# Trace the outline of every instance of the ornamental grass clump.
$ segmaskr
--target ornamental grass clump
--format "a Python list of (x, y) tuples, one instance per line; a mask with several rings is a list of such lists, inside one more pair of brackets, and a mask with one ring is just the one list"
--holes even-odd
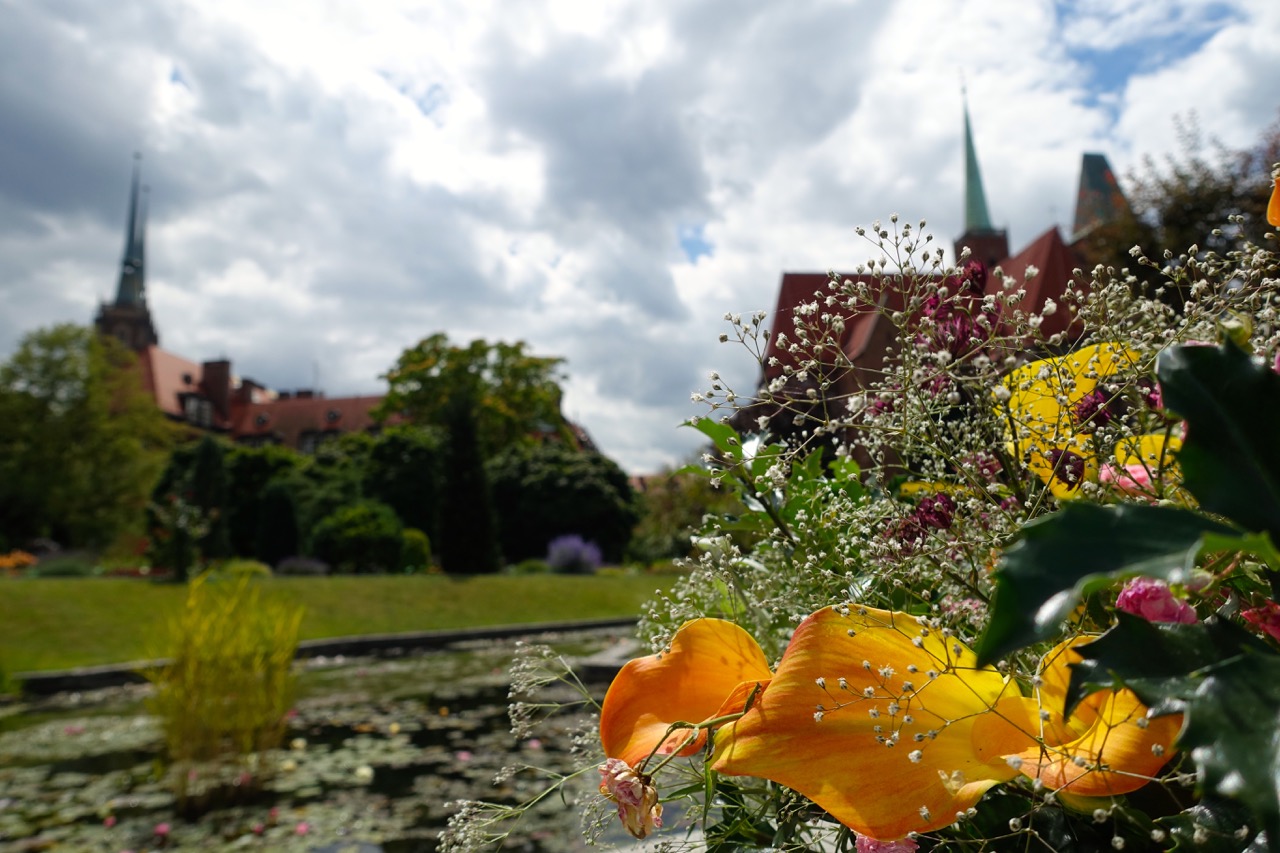
[(205, 573), (192, 580), (183, 612), (170, 625), (168, 663), (146, 673), (156, 690), (148, 709), (162, 721), (169, 773), (182, 811), (192, 815), (224, 803), (251, 798), (273, 773), (270, 752), (282, 742), (297, 683), (291, 669), (298, 642), (303, 608), (265, 597), (261, 584), (252, 574), (218, 576)]
[[(1280, 266), (1274, 248), (1248, 244), (1223, 256), (1194, 247), (1153, 260), (1136, 247), (1131, 256), (1186, 298), (1175, 312), (1128, 269), (1078, 270), (1056, 298), (1033, 300), (1036, 269), (1014, 279), (963, 256), (951, 267), (923, 230), (893, 219), (861, 231), (876, 255), (850, 275), (837, 275), (770, 329), (763, 314), (726, 316), (731, 328), (720, 340), (742, 344), (760, 363), (762, 383), (753, 393), (732, 388), (718, 374), (696, 399), (711, 410), (690, 424), (709, 441), (701, 472), (738, 499), (739, 512), (707, 518), (687, 575), (650, 605), (639, 630), (651, 650), (623, 665), (601, 704), (597, 742), (584, 749), (577, 788), (558, 778), (557, 789), (578, 798), (589, 835), (610, 824), (638, 837), (658, 836), (663, 850), (1280, 850), (1280, 463)], [(445, 849), (474, 849), (517, 811), (468, 802), (445, 835)], [(1280, 180), (1270, 223), (1280, 227)], [(879, 341), (876, 360), (858, 353)]]

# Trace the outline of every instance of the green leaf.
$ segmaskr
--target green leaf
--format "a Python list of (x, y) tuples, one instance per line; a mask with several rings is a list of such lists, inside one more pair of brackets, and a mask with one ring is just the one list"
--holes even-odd
[(1175, 346), (1161, 353), (1157, 367), (1165, 406), (1187, 420), (1187, 434), (1178, 457), (1185, 486), (1205, 509), (1227, 517), (1249, 531), (1268, 531), (1274, 540), (1280, 539), (1280, 446), (1275, 429), (1280, 422), (1280, 375), (1257, 363), (1236, 346)]
[(716, 421), (710, 418), (703, 417), (687, 424), (707, 436), (713, 443), (718, 450), (738, 460), (742, 459), (743, 455), (740, 437), (730, 425)]
[(1265, 828), (1273, 851), (1280, 851), (1280, 655), (1234, 624), (1216, 618), (1199, 625), (1143, 625), (1140, 618), (1122, 615), (1117, 625), (1097, 641), (1077, 648), (1085, 660), (1073, 673), (1069, 696), (1120, 680), (1156, 713), (1183, 713), (1186, 717), (1176, 745), (1189, 754), (1196, 767), (1202, 796), (1237, 801), (1251, 812), (1250, 836)]
[(1244, 825), (1248, 819), (1248, 811), (1235, 802), (1207, 798), (1200, 803), (1176, 815), (1159, 819), (1155, 822), (1167, 832), (1174, 844), (1169, 853), (1252, 853), (1266, 850), (1265, 844), (1255, 841), (1255, 833), (1249, 833), (1243, 839), (1235, 837), (1235, 830)]
[(1072, 501), (1057, 512), (1025, 524), (1018, 541), (1003, 554), (996, 578), (996, 592), (988, 625), (975, 648), (981, 666), (1029, 644), (1056, 637), (1061, 622), (1069, 616), (1086, 595), (1123, 578), (1140, 574), (1177, 582), (1184, 580), (1203, 544), (1205, 533), (1238, 538), (1233, 530), (1194, 512), (1180, 508), (1131, 504), (1102, 506)]

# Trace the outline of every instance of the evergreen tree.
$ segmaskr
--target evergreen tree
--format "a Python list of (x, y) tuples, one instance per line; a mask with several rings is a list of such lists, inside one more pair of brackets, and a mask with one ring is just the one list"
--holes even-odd
[(292, 489), (283, 480), (274, 480), (267, 485), (261, 496), (257, 530), (256, 557), (274, 567), (285, 558), (300, 554), (299, 543), (298, 512)]
[(218, 559), (230, 556), (231, 552), (227, 520), (229, 486), (222, 445), (211, 436), (206, 435), (198, 444), (192, 466), (190, 490), (192, 503), (201, 510), (208, 531), (198, 541), (201, 555), (207, 559)]
[(441, 534), (439, 552), (442, 566), (446, 572), (461, 574), (495, 572), (501, 567), (491, 497), (476, 432), (476, 418), (472, 396), (462, 393), (454, 396), (445, 410), (448, 449), (444, 476), (446, 497), (441, 508)]

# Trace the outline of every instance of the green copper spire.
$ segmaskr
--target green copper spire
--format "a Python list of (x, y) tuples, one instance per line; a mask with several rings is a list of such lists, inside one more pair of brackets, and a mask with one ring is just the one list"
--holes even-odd
[(146, 209), (145, 188), (140, 194), (140, 155), (135, 155), (126, 240), (115, 304), (119, 306), (145, 306), (145, 223)]
[(966, 99), (964, 106), (965, 193), (965, 233), (993, 231), (972, 135), (970, 119)]

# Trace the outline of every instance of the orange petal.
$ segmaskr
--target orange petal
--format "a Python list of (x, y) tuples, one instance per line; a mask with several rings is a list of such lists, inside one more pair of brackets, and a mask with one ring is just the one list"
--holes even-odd
[[(660, 754), (671, 754), (690, 738), (687, 731), (666, 735), (673, 722), (699, 723), (718, 716), (734, 696), (740, 708), (750, 690), (737, 690), (745, 682), (767, 682), (772, 675), (763, 652), (747, 632), (729, 621), (708, 618), (690, 621), (678, 630), (667, 652), (631, 660), (621, 669), (607, 692), (601, 712), (600, 731), (605, 754), (634, 766), (661, 744)], [(706, 738), (700, 734), (680, 752), (692, 755)]]
[(1064, 790), (1075, 796), (1096, 797), (1128, 793), (1145, 785), (1168, 760), (1182, 721), (1180, 714), (1147, 719), (1147, 709), (1130, 690), (1101, 690), (1088, 695), (1077, 707), (1068, 721), (1062, 718), (1071, 665), (1082, 659), (1075, 647), (1092, 641), (1094, 637), (1076, 636), (1056, 646), (1042, 659), (1037, 703), (1042, 710), (1042, 745), (1023, 750), (1020, 771), (1031, 778), (1038, 778), (1052, 790)]
[(978, 669), (971, 651), (910, 615), (848, 605), (824, 609), (808, 617), (798, 628), (772, 682), (741, 719), (718, 730), (712, 766), (719, 772), (767, 778), (800, 792), (857, 832), (882, 840), (941, 828), (955, 821), (957, 812), (972, 806), (990, 786), (1017, 775), (1002, 757), (1029, 748), (1033, 738), (1000, 714), (987, 713), (1007, 694), (1017, 693), (993, 668)]
[(1280, 227), (1280, 177), (1276, 177), (1274, 181), (1273, 191), (1267, 209), (1267, 220), (1270, 225)]

